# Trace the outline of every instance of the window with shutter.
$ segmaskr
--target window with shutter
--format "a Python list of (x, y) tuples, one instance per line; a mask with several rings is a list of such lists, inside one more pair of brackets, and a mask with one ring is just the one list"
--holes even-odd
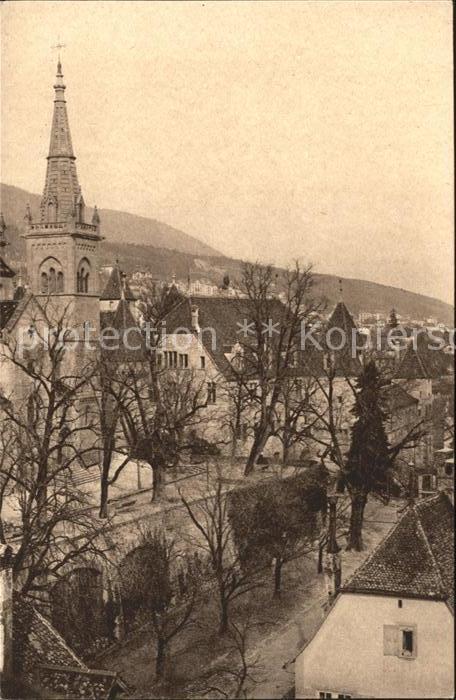
[(383, 637), (384, 655), (391, 655), (403, 658), (414, 659), (417, 655), (417, 629), (415, 625), (384, 625), (383, 630)]
[(398, 656), (398, 627), (395, 625), (383, 625), (383, 641), (384, 655), (389, 655)]

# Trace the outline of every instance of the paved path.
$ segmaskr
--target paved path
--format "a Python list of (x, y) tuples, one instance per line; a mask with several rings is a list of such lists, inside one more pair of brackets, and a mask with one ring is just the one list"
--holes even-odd
[[(304, 646), (307, 641), (311, 639), (326, 613), (324, 607), (327, 600), (323, 577), (315, 574), (309, 581), (306, 587), (305, 602), (301, 608), (297, 607), (292, 617), (283, 623), (278, 623), (275, 629), (259, 641), (252, 650), (250, 658), (258, 655), (261, 668), (256, 674), (258, 682), (247, 687), (247, 697), (260, 699), (273, 698), (282, 698), (294, 685), (294, 659)], [(396, 521), (397, 506), (393, 505), (386, 506), (371, 500), (366, 507), (365, 538), (365, 550), (359, 553), (342, 551), (342, 582), (346, 581), (384, 537)]]

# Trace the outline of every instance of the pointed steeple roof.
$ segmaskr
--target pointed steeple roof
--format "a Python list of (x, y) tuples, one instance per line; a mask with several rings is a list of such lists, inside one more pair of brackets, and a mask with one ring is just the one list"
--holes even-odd
[(45, 184), (41, 206), (41, 221), (46, 222), (56, 221), (65, 222), (75, 211), (75, 205), (80, 194), (80, 189), (77, 174), (66, 106), (65, 89), (61, 63), (59, 59), (54, 87), (55, 92), (53, 117), (51, 130), (47, 169)]
[(408, 347), (400, 364), (394, 376), (398, 379), (434, 379), (446, 374), (452, 363), (452, 356), (444, 354), (436, 345), (436, 338), (429, 336), (424, 330), (416, 335)]
[(127, 301), (133, 301), (136, 299), (125, 279), (123, 279), (123, 274), (119, 266), (117, 260), (115, 265), (112, 269), (104, 290), (99, 300), (108, 301), (115, 301), (123, 298)]
[[(363, 347), (362, 337), (357, 329), (357, 325), (345, 304), (341, 299), (336, 305), (327, 323), (324, 344), (333, 354), (336, 364), (336, 373), (344, 375), (355, 376), (359, 375), (361, 368), (361, 364), (358, 356), (359, 349)], [(342, 290), (340, 285), (340, 294), (342, 297)]]
[(49, 152), (48, 157), (57, 157), (62, 156), (74, 158), (73, 150), (67, 112), (66, 108), (65, 91), (66, 87), (63, 82), (63, 76), (61, 64), (59, 60), (57, 70), (56, 81), (54, 85), (55, 92), (53, 122), (52, 125)]
[(351, 330), (357, 328), (356, 324), (354, 320), (343, 301), (339, 301), (335, 307), (328, 321), (328, 328), (338, 328), (344, 330), (346, 334), (351, 334)]

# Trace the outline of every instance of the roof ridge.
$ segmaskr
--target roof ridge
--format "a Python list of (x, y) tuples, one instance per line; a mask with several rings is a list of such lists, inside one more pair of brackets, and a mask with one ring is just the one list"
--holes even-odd
[(79, 664), (81, 669), (88, 670), (88, 667), (84, 663), (76, 654), (66, 642), (62, 636), (55, 628), (47, 618), (38, 611), (36, 607), (32, 604), (31, 606), (33, 610), (35, 615), (41, 620), (58, 641), (73, 658)]
[(440, 568), (436, 560), (435, 556), (433, 552), (427, 536), (420, 519), (418, 514), (413, 506), (413, 512), (416, 519), (417, 525), (426, 545), (426, 547), (433, 563), (435, 569), (437, 573), (437, 577), (440, 584), (440, 591), (444, 596), (446, 593), (444, 583), (441, 574)]
[(405, 518), (409, 511), (405, 511), (402, 517), (398, 520), (396, 522), (389, 532), (383, 537), (377, 545), (361, 564), (351, 575), (343, 585), (341, 588), (341, 590), (345, 589), (350, 583), (353, 578), (357, 575), (360, 570), (368, 565), (377, 552), (380, 547), (387, 542), (387, 541), (394, 533), (397, 527)]

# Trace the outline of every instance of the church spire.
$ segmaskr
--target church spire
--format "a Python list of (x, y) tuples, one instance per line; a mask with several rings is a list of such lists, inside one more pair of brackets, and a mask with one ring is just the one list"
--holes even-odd
[(61, 62), (59, 57), (55, 84), (54, 110), (51, 130), (47, 169), (45, 184), (41, 206), (41, 220), (48, 223), (55, 222), (64, 222), (75, 209), (80, 190), (77, 174), (66, 106), (65, 93), (66, 86), (63, 81), (63, 75)]

